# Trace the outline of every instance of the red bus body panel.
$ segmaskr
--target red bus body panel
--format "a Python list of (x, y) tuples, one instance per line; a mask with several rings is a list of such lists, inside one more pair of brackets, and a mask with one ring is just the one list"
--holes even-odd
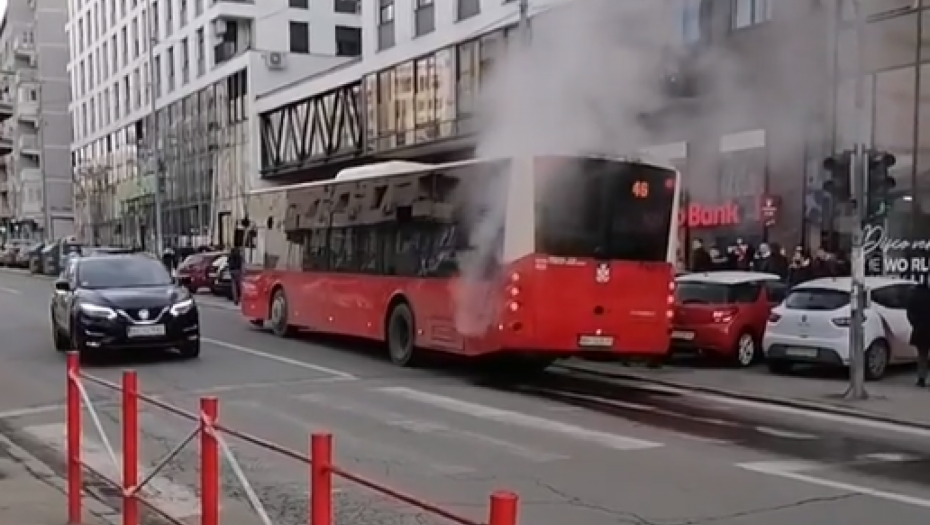
[[(668, 352), (670, 328), (668, 296), (673, 270), (669, 264), (610, 263), (611, 281), (597, 282), (598, 263), (592, 260), (577, 260), (570, 265), (548, 262), (560, 258), (532, 255), (505, 267), (504, 282), (467, 284), (461, 279), (411, 278), (330, 273), (267, 270), (247, 275), (243, 282), (242, 314), (249, 319), (268, 319), (272, 292), (280, 286), (286, 292), (289, 305), (290, 324), (311, 331), (384, 341), (389, 304), (396, 296), (403, 296), (413, 308), (417, 330), (416, 343), (420, 347), (470, 356), (499, 352), (550, 352), (567, 355), (588, 351), (634, 356), (664, 356)], [(598, 334), (613, 337), (610, 347), (586, 348), (579, 347), (579, 336)]]

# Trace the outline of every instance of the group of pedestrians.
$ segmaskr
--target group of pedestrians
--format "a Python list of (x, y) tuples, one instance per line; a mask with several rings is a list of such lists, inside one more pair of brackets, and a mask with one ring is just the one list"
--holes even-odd
[(790, 285), (794, 285), (821, 277), (849, 276), (851, 268), (848, 258), (842, 252), (833, 252), (821, 247), (816, 249), (813, 255), (804, 246), (798, 246), (790, 253), (778, 243), (761, 243), (756, 247), (739, 238), (734, 244), (721, 248), (716, 245), (706, 246), (702, 240), (696, 238), (692, 243), (689, 258), (684, 266), (687, 271), (698, 272), (725, 270), (738, 270), (763, 272), (778, 275)]

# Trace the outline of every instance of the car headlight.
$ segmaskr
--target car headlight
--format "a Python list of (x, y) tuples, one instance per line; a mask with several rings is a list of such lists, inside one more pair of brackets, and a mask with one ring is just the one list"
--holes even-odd
[(83, 314), (89, 317), (110, 320), (114, 320), (117, 316), (116, 312), (112, 308), (91, 304), (85, 303), (80, 305), (80, 308)]
[(183, 315), (187, 313), (193, 308), (194, 304), (193, 298), (188, 298), (178, 302), (171, 306), (170, 313), (174, 316), (178, 316)]

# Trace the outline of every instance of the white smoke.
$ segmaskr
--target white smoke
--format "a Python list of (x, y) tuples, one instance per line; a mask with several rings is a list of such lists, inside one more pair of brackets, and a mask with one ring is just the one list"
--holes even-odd
[[(477, 154), (482, 158), (502, 158), (540, 154), (575, 154), (630, 155), (661, 140), (645, 123), (644, 115), (653, 114), (669, 104), (661, 79), (678, 47), (676, 40), (681, 38), (681, 14), (671, 2), (660, 0), (575, 0), (532, 19), (532, 45), (524, 46), (512, 41), (506, 56), (496, 61), (493, 78), (482, 86), (482, 96), (478, 106), (482, 124)], [(494, 204), (470, 232), (473, 250), (461, 264), (461, 284), (456, 292), (456, 327), (467, 336), (485, 333), (498, 312), (488, 310), (498, 302), (499, 287), (484, 286), (483, 261), (496, 255), (497, 242), (504, 225), (505, 207), (498, 197), (500, 188), (485, 188), (482, 195), (467, 195), (466, 200), (485, 200)], [(743, 99), (746, 92), (736, 74), (741, 68), (726, 51), (717, 50), (706, 55), (714, 78), (714, 96), (708, 98), (708, 103), (724, 99)], [(676, 125), (666, 119), (665, 128)]]

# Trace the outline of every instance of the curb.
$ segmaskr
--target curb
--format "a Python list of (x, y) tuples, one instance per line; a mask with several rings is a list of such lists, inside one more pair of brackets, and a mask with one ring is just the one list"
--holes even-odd
[(680, 389), (696, 393), (706, 394), (735, 399), (761, 404), (809, 411), (864, 420), (910, 428), (926, 431), (930, 431), (930, 423), (915, 422), (888, 416), (884, 416), (850, 408), (846, 408), (822, 403), (782, 398), (773, 398), (726, 389), (692, 384), (684, 382), (653, 378), (633, 373), (596, 371), (580, 366), (568, 364), (561, 364), (557, 367), (570, 371), (596, 376), (600, 376), (605, 379), (619, 379), (653, 385)]

